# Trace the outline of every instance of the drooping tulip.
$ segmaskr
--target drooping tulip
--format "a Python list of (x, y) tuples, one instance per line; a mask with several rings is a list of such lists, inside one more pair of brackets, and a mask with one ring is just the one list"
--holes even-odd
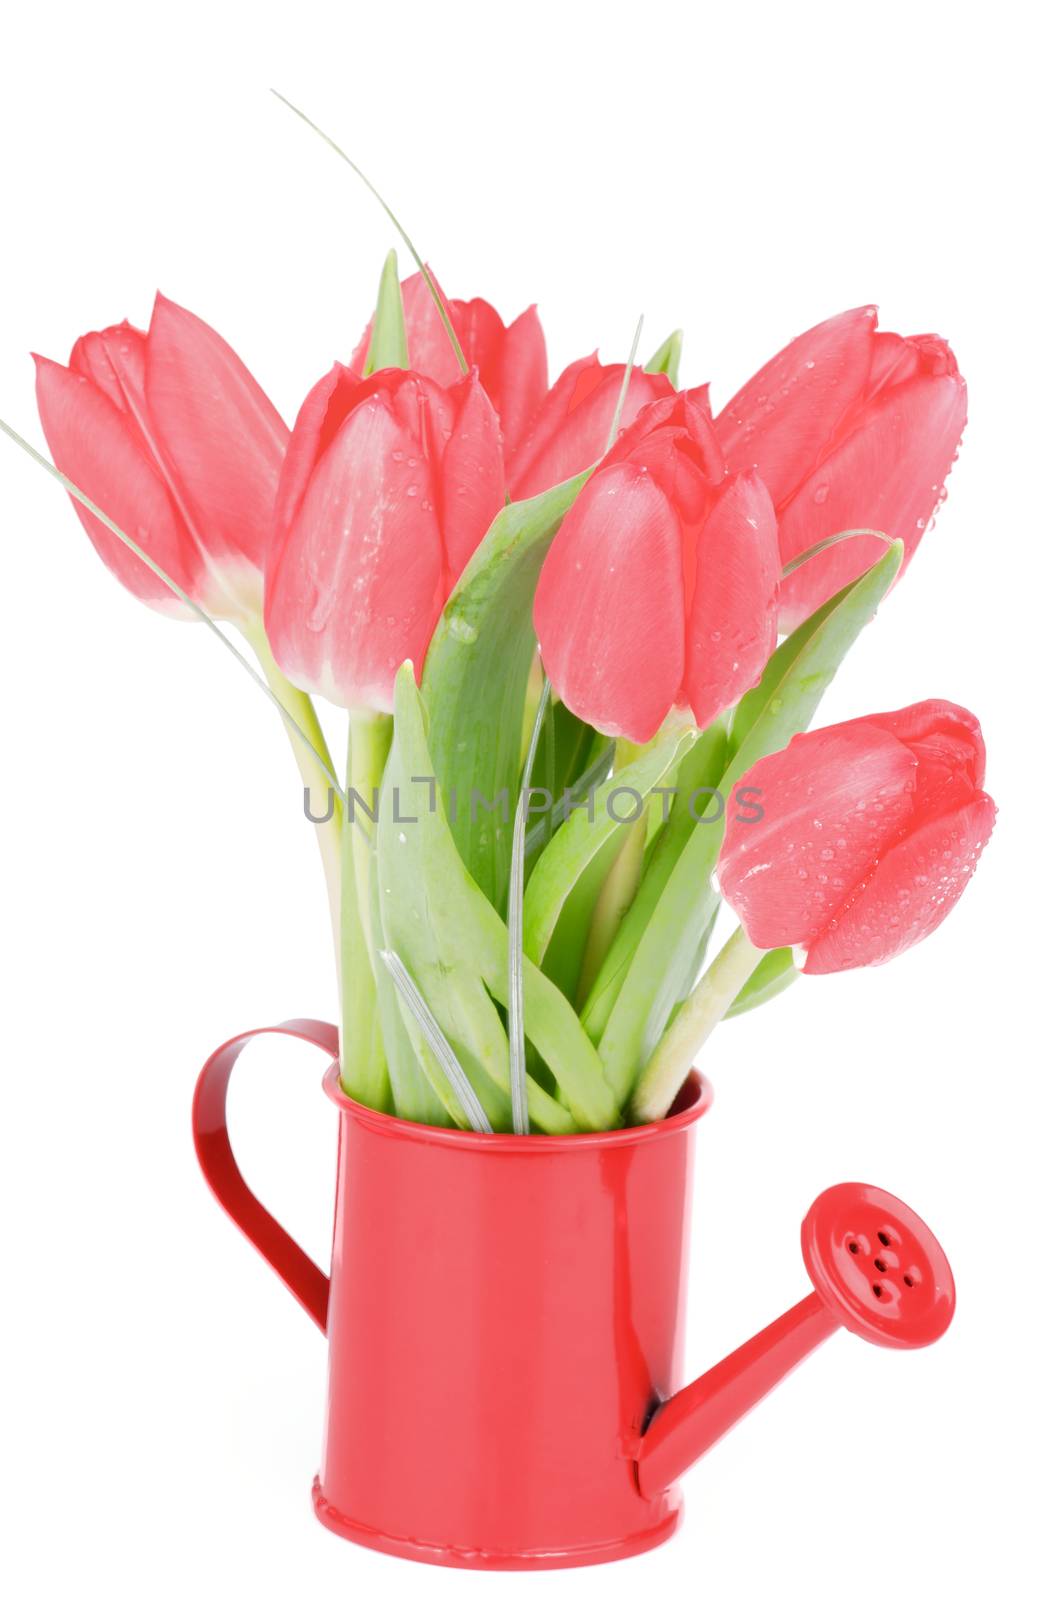
[[(509, 463), (509, 488), (513, 499), (526, 499), (547, 490), (591, 466), (604, 452), (624, 379), (624, 364), (601, 365), (595, 354), (568, 365), (544, 398)], [(647, 402), (674, 395), (669, 378), (633, 367), (619, 425), (627, 428)]]
[[(209, 613), (238, 622), (261, 615), (264, 557), (272, 528), (273, 505), (288, 436), (285, 424), (239, 358), (214, 330), (190, 312), (158, 294), (147, 334), (125, 323), (85, 335), (74, 344), (68, 367), (37, 355), (37, 405), (54, 462)], [(75, 508), (102, 559), (133, 594), (163, 612), (188, 615), (171, 591), (86, 508), (75, 500)]]
[(418, 373), (385, 368), (366, 380), (339, 363), (309, 393), (296, 421), (277, 496), (276, 529), (266, 576), (265, 628), (277, 663), (293, 682), (349, 708), (390, 710), (395, 671), (408, 658), (419, 673), (430, 637), (452, 587), (504, 501), (501, 437), (497, 415), (474, 372), (448, 390)]
[(788, 748), (753, 765), (730, 800), (718, 875), (723, 894), (738, 913), (751, 943), (762, 949), (794, 945), (806, 950), (805, 973), (818, 974), (883, 963), (928, 936), (949, 914), (966, 887), (993, 826), (997, 807), (981, 787), (985, 773), (985, 750), (979, 724), (968, 710), (938, 699), (893, 712), (868, 716), (794, 737)]
[[(967, 416), (966, 387), (949, 346), (934, 334), (905, 338), (878, 330), (875, 307), (862, 307), (832, 318), (798, 337), (760, 370), (717, 416), (717, 433), (728, 464), (733, 470), (754, 466), (769, 487), (776, 509), (784, 565), (832, 534), (856, 528), (876, 529), (904, 542), (906, 566), (945, 493), (944, 482), (955, 459)], [(780, 626), (789, 631), (844, 585), (861, 575), (879, 556), (879, 542), (868, 538), (845, 541), (814, 557), (783, 581)]]
[[(506, 457), (514, 451), (547, 391), (547, 362), (544, 336), (535, 306), (529, 307), (506, 328), (493, 306), (483, 299), (447, 300), (432, 273), (433, 281), (446, 306), (450, 320), (468, 366), (477, 368), (479, 378), (501, 421)], [(410, 367), (445, 388), (455, 384), (461, 377), (460, 366), (430, 290), (419, 271), (400, 283)], [(374, 317), (369, 323), (350, 361), (356, 375), (363, 373), (373, 330)]]
[(712, 429), (705, 389), (670, 395), (643, 408), (586, 484), (560, 528), (545, 560), (535, 600), (534, 617), (545, 669), (563, 703), (603, 732), (643, 744), (654, 736), (672, 709), (687, 707), (701, 728), (758, 681), (776, 642), (779, 565), (775, 518), (767, 491), (753, 471), (728, 476)]

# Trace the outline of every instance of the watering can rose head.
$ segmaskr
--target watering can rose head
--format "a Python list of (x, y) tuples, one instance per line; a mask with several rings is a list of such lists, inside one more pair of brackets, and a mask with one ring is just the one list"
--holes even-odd
[(962, 896), (993, 827), (997, 807), (981, 787), (985, 774), (985, 750), (979, 724), (968, 710), (934, 699), (894, 712), (867, 716), (795, 737), (787, 748), (756, 763), (741, 779), (740, 794), (755, 791), (761, 814), (752, 826), (741, 825), (735, 797), (730, 804), (718, 875), (723, 894), (737, 912), (753, 945), (763, 949), (795, 944), (806, 949), (805, 973), (820, 974), (885, 962), (934, 932)]
[[(200, 318), (158, 295), (147, 334), (125, 322), (78, 338), (67, 366), (36, 356), (38, 408), (55, 465), (122, 528), (210, 614), (238, 622), (260, 616), (265, 553), (288, 429), (261, 389), (225, 341)], [(184, 614), (172, 592), (86, 508), (75, 501), (75, 508), (102, 559), (133, 594), (161, 611)]]
[[(529, 307), (506, 328), (495, 308), (481, 297), (466, 301), (445, 299), (432, 271), (431, 279), (446, 308), (455, 335), (469, 367), (477, 369), (481, 383), (499, 415), (507, 458), (514, 450), (547, 392), (547, 362), (544, 336), (535, 306)], [(418, 272), (401, 281), (401, 293), (410, 368), (445, 388), (457, 383), (462, 374), (453, 346), (423, 274)], [(351, 368), (357, 375), (363, 374), (375, 325), (371, 320), (351, 358)]]
[[(878, 330), (875, 307), (863, 307), (838, 315), (798, 337), (760, 370), (717, 416), (717, 435), (731, 470), (756, 466), (776, 505), (782, 560), (786, 565), (826, 537), (850, 529), (874, 529), (903, 540), (907, 565), (944, 493), (944, 481), (955, 459), (967, 416), (966, 387), (949, 346), (934, 334), (905, 338)], [(867, 537), (840, 543), (790, 574), (782, 586), (781, 628), (792, 630), (839, 589), (865, 572), (878, 557), (878, 546)]]
[(394, 676), (404, 660), (412, 660), (418, 675), (432, 634), (450, 591), (505, 500), (500, 424), (488, 397), (474, 371), (448, 390), (424, 375), (389, 367), (364, 380), (338, 362), (305, 399), (294, 428), (277, 495), (274, 537), (266, 575), (265, 629), (278, 664), (293, 682), (349, 708), (392, 710)]
[(663, 398), (645, 406), (602, 461), (565, 519), (546, 558), (536, 596), (534, 618), (545, 668), (561, 700), (578, 716), (604, 731), (642, 744), (654, 737), (673, 707), (686, 708), (702, 728), (757, 682), (776, 643), (780, 569), (775, 516), (769, 494), (754, 470), (728, 475), (709, 414), (705, 388)]

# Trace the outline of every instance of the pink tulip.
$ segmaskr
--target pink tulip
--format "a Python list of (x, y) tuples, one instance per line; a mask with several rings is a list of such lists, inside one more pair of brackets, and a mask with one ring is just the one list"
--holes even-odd
[(702, 728), (758, 681), (776, 642), (779, 569), (775, 517), (767, 491), (753, 471), (726, 477), (703, 390), (670, 395), (643, 408), (586, 484), (560, 528), (545, 561), (535, 600), (534, 618), (545, 668), (560, 698), (572, 711), (604, 732), (643, 744), (654, 736), (673, 707), (686, 708)]
[[(762, 949), (796, 944), (807, 951), (804, 972), (817, 974), (882, 963), (922, 940), (937, 927), (960, 899), (993, 826), (997, 807), (981, 787), (985, 772), (985, 750), (978, 721), (967, 711), (946, 701), (925, 701), (896, 712), (867, 716), (795, 737), (786, 749), (753, 765), (731, 799), (718, 876), (724, 896), (736, 910), (752, 943)], [(749, 789), (762, 814), (758, 821), (747, 802)]]
[[(507, 457), (518, 443), (547, 391), (547, 366), (545, 341), (535, 306), (529, 307), (507, 328), (496, 311), (486, 300), (450, 301), (442, 297), (468, 366), (477, 368), (480, 381), (499, 415)], [(462, 373), (450, 340), (426, 282), (419, 271), (401, 282), (410, 367), (445, 388), (459, 381)], [(350, 361), (356, 375), (364, 372), (374, 321), (369, 323)]]
[[(509, 463), (509, 488), (513, 499), (526, 499), (553, 487), (591, 466), (604, 453), (625, 373), (624, 364), (601, 366), (595, 353), (568, 366), (544, 399)], [(669, 378), (633, 369), (619, 425), (627, 427), (648, 401), (674, 395)]]
[[(945, 493), (944, 482), (957, 453), (967, 416), (966, 386), (947, 343), (932, 334), (907, 338), (877, 331), (875, 307), (864, 307), (839, 315), (801, 335), (762, 368), (722, 411), (715, 426), (727, 461), (733, 470), (756, 466), (776, 505), (782, 559), (785, 564), (831, 534), (855, 528), (872, 528), (904, 541), (906, 566)], [(785, 579), (782, 589), (781, 628), (788, 632), (838, 590), (879, 559), (880, 542), (867, 538), (847, 541), (821, 553)]]
[(276, 501), (276, 532), (266, 576), (265, 626), (276, 661), (291, 680), (344, 706), (390, 710), (395, 672), (409, 658), (419, 673), (430, 637), (453, 585), (505, 500), (500, 425), (483, 387), (473, 373), (447, 390), (420, 374), (387, 368), (364, 380), (338, 362), (306, 397), (294, 428)]
[[(37, 397), (42, 424), (55, 464), (211, 614), (238, 621), (261, 613), (264, 558), (272, 526), (273, 504), (289, 430), (232, 349), (202, 320), (158, 294), (147, 335), (126, 322), (82, 337), (74, 345), (68, 367), (37, 356)], [(170, 590), (88, 510), (75, 500), (75, 509), (104, 562), (133, 594), (161, 611), (187, 615)]]

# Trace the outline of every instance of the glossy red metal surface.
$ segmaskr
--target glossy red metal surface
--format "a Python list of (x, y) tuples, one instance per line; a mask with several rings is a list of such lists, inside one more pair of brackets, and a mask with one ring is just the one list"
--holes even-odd
[[(204, 1070), (195, 1101), (195, 1141), (207, 1179), (221, 1203), (318, 1322), (325, 1303), (329, 1353), (328, 1403), (322, 1466), (313, 1493), (317, 1514), (332, 1530), (377, 1549), (455, 1566), (509, 1568), (569, 1566), (628, 1556), (664, 1540), (678, 1524), (681, 1497), (674, 1487), (646, 1499), (635, 1482), (633, 1453), (650, 1409), (679, 1385), (686, 1245), (694, 1125), (709, 1105), (710, 1089), (699, 1077), (689, 1082), (673, 1115), (660, 1125), (569, 1137), (481, 1135), (414, 1125), (363, 1108), (343, 1095), (333, 1066), (325, 1084), (340, 1113), (338, 1178), (330, 1296), (314, 1282), (312, 1263), (246, 1190), (224, 1131), (223, 1102), (232, 1068), (250, 1033), (218, 1050)], [(319, 1026), (292, 1022), (279, 1028), (331, 1050), (333, 1036)]]
[(236, 1062), (248, 1042), (264, 1034), (287, 1035), (315, 1045), (333, 1059), (338, 1053), (338, 1032), (336, 1026), (309, 1019), (295, 1019), (267, 1028), (250, 1030), (232, 1039), (215, 1051), (201, 1071), (193, 1098), (192, 1127), (197, 1156), (210, 1188), (226, 1212), (277, 1273), (323, 1332), (326, 1328), (329, 1285), (327, 1277), (254, 1196), (242, 1178), (231, 1147), (226, 1124), (227, 1089)]
[[(485, 1135), (424, 1127), (366, 1109), (343, 1095), (333, 1063), (324, 1083), (341, 1116), (331, 1283), (250, 1193), (236, 1165), (225, 1126), (225, 1095), (234, 1063), (254, 1032), (223, 1045), (204, 1067), (194, 1099), (194, 1134), (202, 1169), (217, 1198), (329, 1337), (329, 1378), (323, 1461), (313, 1492), (317, 1515), (332, 1531), (373, 1548), (427, 1562), (501, 1569), (575, 1566), (633, 1555), (665, 1540), (679, 1522), (679, 1474), (841, 1323), (883, 1344), (918, 1344), (942, 1334), (952, 1313), (952, 1279), (940, 1247), (917, 1216), (883, 1191), (843, 1184), (819, 1197), (804, 1223), (804, 1249), (815, 1292), (699, 1379), (679, 1392), (685, 1265), (694, 1126), (710, 1104), (710, 1086), (694, 1074), (664, 1123), (568, 1137)], [(893, 1249), (905, 1296), (877, 1296), (858, 1256), (871, 1235), (879, 1252)], [(291, 1034), (335, 1054), (335, 1030), (322, 1023), (294, 1022), (259, 1031)]]
[(802, 1225), (803, 1256), (815, 1290), (811, 1294), (663, 1405), (652, 1419), (638, 1448), (638, 1482), (643, 1493), (653, 1495), (674, 1481), (830, 1334), (842, 1326), (872, 1342), (895, 1348), (915, 1348), (935, 1341), (948, 1329), (956, 1303), (952, 1273), (939, 1242), (916, 1213), (890, 1193), (868, 1185), (847, 1182), (824, 1191), (814, 1202)]
[(871, 1342), (895, 1348), (915, 1348), (934, 1342), (946, 1332), (955, 1311), (956, 1293), (951, 1269), (940, 1244), (922, 1219), (897, 1197), (872, 1186), (850, 1183), (833, 1186), (817, 1198), (802, 1225), (802, 1244), (805, 1263), (818, 1292), (840, 1323)]

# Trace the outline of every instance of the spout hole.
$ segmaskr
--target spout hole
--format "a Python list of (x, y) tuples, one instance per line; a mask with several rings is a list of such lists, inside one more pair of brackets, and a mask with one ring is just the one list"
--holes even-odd
[(882, 1273), (887, 1271), (887, 1265), (881, 1258), (877, 1257), (874, 1261), (874, 1265), (878, 1271)]
[(905, 1273), (903, 1280), (906, 1285), (911, 1288), (916, 1286), (916, 1281), (911, 1274)]
[(891, 1244), (890, 1235), (884, 1231), (878, 1231), (877, 1236), (881, 1244), (886, 1248)]
[(855, 1254), (859, 1253), (859, 1247), (856, 1241), (851, 1241), (848, 1246), (850, 1253)]
[(883, 1291), (882, 1285), (879, 1283), (874, 1283), (872, 1286), (872, 1291), (874, 1295), (878, 1299), (882, 1297)]

